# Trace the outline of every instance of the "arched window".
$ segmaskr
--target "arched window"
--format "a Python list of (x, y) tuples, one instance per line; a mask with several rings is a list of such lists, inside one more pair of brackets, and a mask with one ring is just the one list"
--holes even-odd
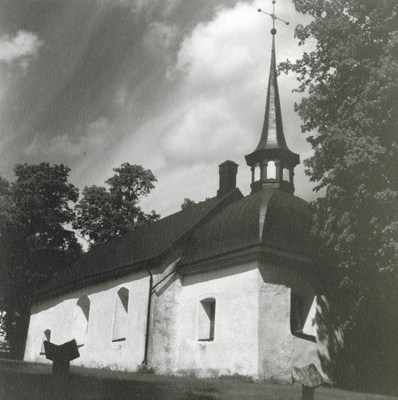
[[(316, 342), (316, 337), (312, 334), (308, 334), (306, 330), (305, 331), (306, 322), (309, 316), (310, 310), (312, 308), (311, 303), (307, 302), (304, 296), (293, 292), (291, 292), (290, 318), (291, 333), (295, 336), (307, 340), (311, 341)], [(316, 308), (316, 300), (315, 302), (315, 306)], [(315, 309), (314, 310), (314, 316), (315, 314)]]
[(51, 330), (48, 329), (43, 332), (41, 346), (40, 353), (41, 355), (45, 355), (45, 351), (44, 344), (45, 341), (49, 341), (50, 343), (51, 335)]
[(270, 161), (268, 162), (267, 171), (267, 179), (276, 179), (276, 168), (275, 161)]
[(285, 168), (283, 170), (283, 180), (289, 182), (290, 180), (290, 173), (289, 169)]
[(128, 311), (129, 293), (128, 289), (122, 287), (117, 293), (115, 306), (114, 317), (113, 332), (112, 341), (121, 341), (126, 340), (128, 324)]
[(290, 319), (291, 331), (293, 334), (302, 333), (304, 324), (304, 300), (303, 296), (296, 294), (292, 292), (291, 294), (291, 298)]
[(75, 306), (73, 324), (73, 329), (72, 333), (73, 337), (76, 341), (78, 346), (81, 346), (85, 344), (86, 340), (88, 327), (90, 308), (90, 299), (86, 296), (80, 297)]
[(255, 182), (259, 180), (260, 180), (261, 170), (260, 164), (256, 164), (254, 171), (254, 180)]
[(216, 300), (213, 298), (206, 298), (201, 301), (199, 306), (198, 325), (198, 341), (213, 341), (215, 332), (215, 320)]

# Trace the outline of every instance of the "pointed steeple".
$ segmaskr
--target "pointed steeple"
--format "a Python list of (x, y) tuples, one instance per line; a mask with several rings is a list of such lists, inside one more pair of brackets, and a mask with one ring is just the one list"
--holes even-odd
[[(295, 166), (300, 163), (299, 155), (290, 151), (287, 145), (283, 130), (282, 116), (280, 102), (277, 80), (275, 45), (275, 40), (276, 28), (271, 29), (272, 39), (271, 62), (264, 121), (261, 137), (256, 149), (250, 154), (245, 156), (247, 164), (251, 167), (252, 173), (252, 192), (256, 192), (262, 188), (279, 188), (290, 193), (294, 193), (294, 186), (293, 179)], [(256, 169), (259, 169), (259, 177), (256, 176)], [(273, 18), (275, 22), (276, 17), (275, 14), (270, 14)]]

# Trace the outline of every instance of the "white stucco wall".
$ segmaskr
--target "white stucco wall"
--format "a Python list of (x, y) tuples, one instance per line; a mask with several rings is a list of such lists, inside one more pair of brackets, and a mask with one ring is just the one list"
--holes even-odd
[(181, 303), (181, 277), (178, 275), (174, 275), (155, 288), (152, 298), (150, 336), (148, 360), (148, 365), (160, 374), (177, 374), (179, 369), (178, 357), (180, 334), (180, 318), (179, 318)]
[[(44, 355), (40, 355), (43, 333), (46, 329), (51, 329), (51, 342), (59, 345), (73, 339), (73, 321), (76, 303), (80, 297), (86, 295), (90, 301), (90, 309), (87, 333), (85, 344), (79, 348), (80, 357), (72, 362), (72, 365), (79, 365), (89, 367), (108, 367), (115, 369), (134, 371), (143, 362), (144, 353), (147, 307), (149, 284), (149, 277), (145, 270), (119, 279), (102, 284), (94, 285), (54, 299), (46, 300), (34, 305), (32, 309), (25, 354), (25, 361), (44, 362), (49, 362)], [(128, 324), (126, 341), (112, 342), (114, 316), (117, 291), (123, 287), (129, 289)]]
[[(290, 328), (290, 299), (292, 290), (306, 297), (309, 306), (315, 294), (306, 276), (297, 270), (254, 262), (240, 265), (188, 274), (182, 276), (174, 273), (174, 263), (154, 276), (154, 289), (151, 306), (148, 366), (163, 374), (191, 374), (201, 377), (237, 374), (286, 382), (292, 382), (292, 367), (318, 363), (316, 343), (292, 335)], [(38, 362), (49, 362), (40, 352), (44, 330), (51, 329), (51, 343), (60, 344), (73, 339), (73, 323), (76, 304), (80, 296), (88, 296), (90, 303), (89, 322), (85, 344), (79, 348), (80, 357), (71, 363), (88, 367), (108, 367), (114, 369), (136, 371), (144, 359), (149, 283), (149, 277), (147, 271), (141, 271), (116, 280), (89, 287), (55, 299), (46, 300), (35, 305), (32, 312), (24, 360)], [(112, 342), (115, 307), (118, 290), (123, 287), (129, 290), (128, 323), (126, 341)], [(200, 301), (207, 298), (214, 298), (216, 303), (214, 341), (198, 341), (199, 314), (204, 311)], [(316, 304), (308, 315), (304, 331), (309, 334), (314, 332), (312, 321)]]
[[(180, 312), (175, 317), (175, 322), (178, 327), (175, 334), (179, 336), (177, 353), (178, 365), (178, 372), (183, 373), (194, 374), (201, 377), (234, 374), (257, 376), (258, 370), (257, 358), (258, 346), (257, 328), (258, 320), (258, 296), (261, 277), (257, 268), (257, 263), (248, 264), (182, 276), (179, 305)], [(214, 341), (198, 341), (198, 316), (200, 312), (201, 300), (206, 298), (214, 298), (216, 302), (215, 311)], [(162, 343), (167, 339), (159, 337), (159, 345), (162, 349)]]
[(315, 294), (308, 278), (305, 274), (293, 268), (284, 268), (265, 264), (260, 267), (264, 281), (260, 291), (259, 336), (259, 374), (262, 378), (279, 382), (292, 382), (293, 374), (293, 366), (301, 367), (314, 362), (320, 368), (317, 352), (319, 346), (312, 341), (294, 336), (291, 331), (290, 319), (291, 307), (291, 296), (292, 290), (304, 297), (307, 304), (310, 309), (304, 325), (304, 333), (316, 336), (316, 327), (312, 324), (315, 316), (316, 303), (311, 306), (314, 301)]

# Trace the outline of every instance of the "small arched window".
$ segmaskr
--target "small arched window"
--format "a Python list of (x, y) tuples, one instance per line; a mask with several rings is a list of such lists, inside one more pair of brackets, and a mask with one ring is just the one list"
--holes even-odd
[(291, 298), (290, 319), (291, 331), (293, 334), (302, 333), (304, 324), (304, 300), (303, 296), (296, 294), (292, 292), (291, 294)]
[(285, 168), (283, 170), (283, 180), (289, 182), (290, 180), (290, 173), (289, 169)]
[(128, 312), (129, 294), (129, 290), (123, 287), (117, 292), (115, 305), (114, 318), (113, 330), (112, 341), (121, 341), (126, 340), (128, 324)]
[(90, 307), (90, 301), (87, 296), (83, 296), (79, 298), (76, 304), (74, 312), (73, 327), (73, 331), (72, 333), (73, 337), (76, 341), (78, 346), (81, 346), (85, 344), (87, 335), (89, 319)]
[(254, 180), (255, 182), (259, 180), (260, 180), (261, 174), (261, 169), (260, 164), (257, 163), (255, 166), (254, 173)]
[(276, 179), (276, 168), (275, 161), (272, 161), (272, 160), (268, 162), (267, 171), (267, 179)]
[(213, 341), (215, 332), (215, 322), (216, 300), (213, 298), (206, 298), (201, 301), (199, 306), (198, 325), (198, 341)]
[[(306, 332), (305, 328), (307, 319), (309, 316), (311, 306), (311, 302), (306, 304), (305, 297), (296, 293), (292, 292), (291, 293), (290, 321), (291, 333), (295, 336), (307, 340), (311, 341), (316, 342), (315, 336)], [(315, 308), (316, 306), (316, 300), (315, 302)]]
[(40, 355), (45, 355), (45, 351), (44, 344), (45, 341), (49, 341), (50, 343), (51, 335), (51, 330), (48, 329), (43, 332), (41, 344)]

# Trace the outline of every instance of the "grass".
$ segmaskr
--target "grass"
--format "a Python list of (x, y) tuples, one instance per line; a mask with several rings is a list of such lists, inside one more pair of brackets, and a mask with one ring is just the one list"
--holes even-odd
[[(301, 385), (280, 385), (268, 382), (252, 382), (248, 379), (238, 377), (211, 379), (203, 379), (163, 376), (145, 373), (135, 373), (117, 372), (106, 370), (94, 370), (73, 368), (68, 383), (59, 385), (54, 382), (49, 366), (42, 366), (34, 364), (22, 363), (0, 362), (0, 400), (44, 400), (48, 399), (73, 400), (123, 400), (127, 399), (154, 400), (277, 400), (301, 400)], [(343, 391), (336, 389), (322, 387), (315, 389), (315, 400), (335, 400), (339, 399), (358, 400), (398, 400), (398, 398), (392, 397)]]

